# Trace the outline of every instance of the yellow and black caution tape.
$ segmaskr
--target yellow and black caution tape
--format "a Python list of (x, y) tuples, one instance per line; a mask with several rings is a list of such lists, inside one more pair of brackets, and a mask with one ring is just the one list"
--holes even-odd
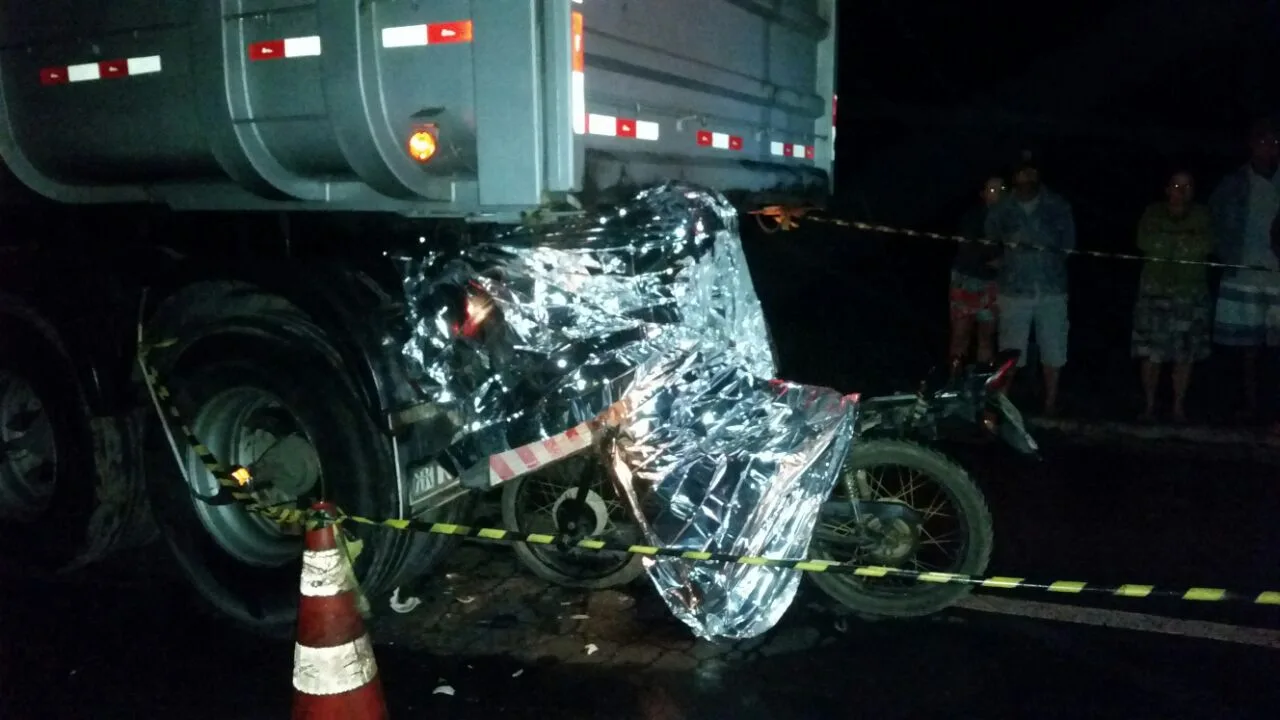
[[(1106, 585), (1076, 581), (1037, 581), (1024, 578), (991, 576), (985, 577), (953, 573), (914, 571), (891, 567), (857, 565), (821, 559), (785, 559), (629, 544), (593, 539), (584, 539), (564, 546), (591, 551), (607, 551), (639, 555), (678, 558), (684, 560), (782, 568), (808, 572), (851, 575), (868, 578), (898, 578), (937, 584), (963, 584), (992, 589), (1025, 589), (1067, 594), (1089, 594), (1131, 598), (1167, 598), (1204, 602), (1242, 602), (1261, 605), (1280, 605), (1280, 591), (1238, 592), (1219, 588), (1193, 587), (1178, 589), (1133, 584)], [(551, 535), (442, 523), (430, 523), (412, 520), (374, 520), (342, 514), (342, 519), (360, 524), (377, 526), (396, 530), (440, 534), (511, 543), (521, 542), (542, 545), (559, 545), (561, 539)]]
[[(139, 362), (145, 374), (160, 413), (180, 428), (183, 437), (233, 500), (244, 505), (245, 510), (279, 523), (311, 526), (328, 522), (340, 524), (346, 522), (398, 531), (448, 535), (477, 540), (557, 546), (599, 552), (615, 552), (654, 557), (666, 557), (698, 562), (710, 562), (790, 569), (806, 572), (850, 575), (868, 578), (897, 578), (937, 584), (962, 584), (991, 589), (1032, 589), (1055, 593), (1104, 595), (1129, 598), (1167, 598), (1204, 602), (1234, 602), (1280, 606), (1280, 591), (1242, 592), (1206, 587), (1176, 589), (1134, 584), (1106, 585), (1076, 581), (1041, 582), (1024, 578), (991, 576), (985, 577), (953, 573), (915, 571), (883, 566), (865, 566), (820, 559), (787, 559), (622, 543), (590, 538), (568, 543), (554, 535), (404, 519), (377, 520), (348, 514), (338, 508), (333, 512), (263, 504), (253, 491), (254, 481), (248, 469), (225, 467), (194, 435), (171, 400), (172, 396), (148, 362), (145, 348), (139, 352)], [(360, 551), (360, 543), (339, 532), (349, 558), (353, 561)], [(213, 502), (217, 500), (196, 496), (200, 501)]]
[(822, 224), (860, 231), (954, 242), (962, 244), (973, 244), (1014, 248), (1025, 248), (1071, 256), (1081, 256), (1141, 262), (1155, 262), (1168, 264), (1198, 266), (1225, 269), (1253, 270), (1268, 272), (1280, 272), (1279, 270), (1256, 265), (1236, 264), (1204, 260), (1190, 260), (1158, 257), (1138, 254), (1079, 249), (1066, 249), (1034, 243), (1005, 242), (988, 238), (979, 238), (870, 223), (817, 214), (817, 208), (799, 207), (770, 206), (749, 212), (766, 233), (794, 230), (799, 227), (801, 219)]
[[(184, 441), (218, 482), (219, 490), (214, 496), (204, 496), (197, 494), (191, 485), (191, 491), (200, 501), (210, 505), (244, 504), (247, 509), (282, 525), (302, 525), (307, 511), (288, 506), (263, 503), (249, 487), (253, 477), (247, 468), (224, 465), (196, 436), (174, 403), (172, 393), (161, 380), (159, 372), (150, 364), (149, 357), (152, 350), (166, 348), (175, 344), (176, 340), (171, 339), (151, 344), (139, 342), (137, 360), (167, 435), (176, 426)], [(175, 461), (182, 463), (174, 444)]]

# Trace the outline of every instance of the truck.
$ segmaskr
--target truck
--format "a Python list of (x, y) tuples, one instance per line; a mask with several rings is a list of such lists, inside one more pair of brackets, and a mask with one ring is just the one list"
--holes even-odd
[[(469, 502), (437, 502), (440, 467), (430, 462), (429, 409), (403, 407), (404, 378), (380, 350), (405, 308), (388, 254), (460, 241), (476, 230), (592, 211), (662, 180), (679, 180), (720, 191), (742, 209), (773, 203), (823, 204), (833, 181), (837, 40), (836, 0), (121, 0), (107, 4), (74, 0), (0, 1), (0, 154), (4, 168), (0, 286), (0, 533), (3, 571), (57, 577), (161, 538), (200, 597), (223, 617), (262, 631), (289, 625), (294, 615), (300, 533), (230, 506), (200, 501), (217, 485), (194, 449), (172, 445), (135, 360), (141, 343), (162, 337), (169, 345), (158, 363), (195, 436), (225, 463), (247, 465), (271, 451), (283, 469), (272, 491), (300, 504), (320, 493), (365, 516), (465, 523)], [(387, 532), (369, 534), (354, 569), (365, 592), (382, 593), (430, 572), (450, 546), (448, 537)]]

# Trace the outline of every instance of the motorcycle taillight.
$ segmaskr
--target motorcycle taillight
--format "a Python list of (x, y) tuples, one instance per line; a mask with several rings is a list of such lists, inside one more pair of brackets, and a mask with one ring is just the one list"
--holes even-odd
[(456, 323), (453, 328), (456, 334), (470, 339), (476, 339), (481, 335), (488, 325), (498, 321), (498, 308), (493, 298), (477, 283), (473, 282), (468, 284), (463, 302), (461, 322)]

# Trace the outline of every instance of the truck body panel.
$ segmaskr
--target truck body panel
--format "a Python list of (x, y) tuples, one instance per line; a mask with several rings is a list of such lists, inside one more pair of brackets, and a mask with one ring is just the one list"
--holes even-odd
[[(499, 218), (532, 210), (567, 193), (611, 196), (662, 179), (682, 179), (724, 191), (824, 197), (830, 191), (835, 53), (835, 0), (433, 0), (424, 3), (383, 0), (122, 0), (103, 7), (83, 0), (0, 1), (0, 157), (23, 182), (48, 198), (71, 203), (160, 202), (178, 209), (391, 211), (420, 216)], [(408, 152), (414, 133), (427, 134), (436, 151), (425, 163)]]

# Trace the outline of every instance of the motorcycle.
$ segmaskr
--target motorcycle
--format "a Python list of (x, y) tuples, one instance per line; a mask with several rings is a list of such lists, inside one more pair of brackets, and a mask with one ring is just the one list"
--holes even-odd
[[(854, 445), (829, 501), (821, 509), (810, 550), (811, 557), (846, 563), (948, 574), (981, 575), (986, 571), (993, 542), (993, 526), (985, 499), (964, 468), (944, 454), (924, 444), (971, 429), (1004, 442), (1023, 455), (1039, 458), (1039, 446), (1026, 428), (1022, 415), (1004, 392), (1018, 358), (1017, 351), (1002, 352), (993, 364), (970, 365), (936, 390), (923, 383), (918, 391), (864, 399)], [(955, 603), (971, 591), (970, 585), (922, 582), (904, 578), (875, 578), (817, 573), (810, 576), (814, 585), (847, 609), (863, 617), (912, 617), (933, 614)]]
[[(1016, 352), (1002, 354), (993, 365), (971, 365), (935, 391), (925, 384), (916, 392), (862, 399), (856, 438), (831, 497), (822, 507), (811, 545), (811, 557), (842, 562), (918, 570), (979, 575), (985, 571), (993, 542), (992, 523), (983, 495), (962, 467), (946, 456), (923, 445), (968, 424), (1004, 441), (1023, 454), (1037, 455), (1039, 446), (1027, 431), (1021, 414), (1002, 392), (1018, 357)], [(640, 535), (614, 496), (605, 466), (593, 455), (509, 482), (503, 491), (503, 515), (508, 528), (524, 532), (546, 532), (574, 541), (590, 537), (631, 542)], [(812, 574), (813, 583), (847, 609), (865, 617), (906, 617), (932, 614), (956, 602), (968, 592), (968, 586), (842, 575)], [(644, 573), (640, 556), (520, 545), (515, 546), (518, 559), (537, 576), (564, 586), (599, 589), (626, 584)], [(894, 470), (898, 485), (877, 475), (882, 470)], [(955, 555), (945, 555), (946, 540), (958, 545)], [(935, 493), (925, 503), (923, 495), (931, 484)]]
[(1028, 431), (1022, 414), (1004, 392), (1019, 357), (1018, 350), (1001, 351), (992, 363), (971, 364), (962, 370), (954, 366), (949, 380), (939, 388), (931, 390), (927, 379), (916, 392), (873, 397), (862, 400), (858, 431), (858, 437), (912, 439), (931, 444), (945, 437), (972, 434), (972, 429), (1003, 442), (1022, 455), (1039, 459), (1039, 445)]

